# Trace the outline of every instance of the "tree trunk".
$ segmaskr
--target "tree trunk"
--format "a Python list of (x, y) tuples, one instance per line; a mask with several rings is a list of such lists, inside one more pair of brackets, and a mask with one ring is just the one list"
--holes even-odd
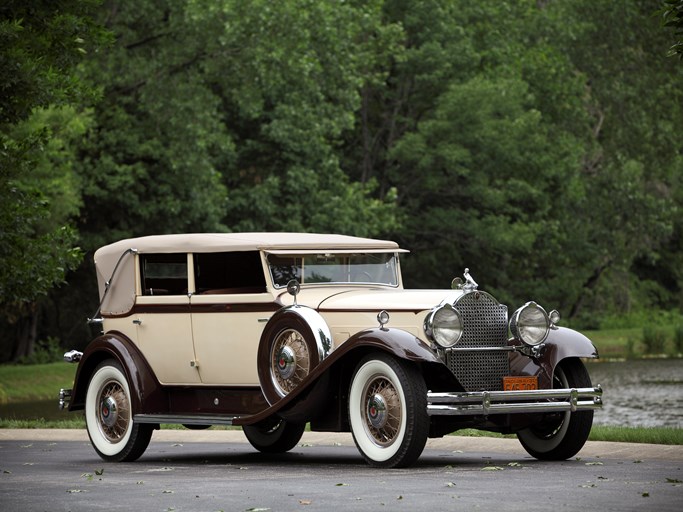
[(32, 355), (34, 351), (36, 343), (39, 313), (34, 304), (31, 308), (30, 313), (26, 316), (22, 317), (16, 324), (16, 339), (11, 359), (12, 361), (16, 361), (20, 358)]

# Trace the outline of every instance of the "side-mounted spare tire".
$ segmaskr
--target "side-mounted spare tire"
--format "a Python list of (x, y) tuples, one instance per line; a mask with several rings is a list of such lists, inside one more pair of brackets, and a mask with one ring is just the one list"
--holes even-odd
[(309, 308), (294, 306), (277, 311), (266, 326), (260, 340), (257, 358), (257, 365), (260, 384), (267, 401), (272, 405), (297, 388), (311, 372), (331, 351), (332, 343), (328, 327), (317, 312)]

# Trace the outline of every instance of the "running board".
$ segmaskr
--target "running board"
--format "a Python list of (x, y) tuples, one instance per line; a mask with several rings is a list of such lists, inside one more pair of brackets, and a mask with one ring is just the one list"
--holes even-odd
[(188, 416), (161, 414), (138, 414), (133, 416), (133, 421), (138, 423), (145, 424), (153, 423), (154, 424), (172, 424), (195, 425), (233, 425), (235, 420), (241, 417), (239, 416), (213, 415), (192, 415)]

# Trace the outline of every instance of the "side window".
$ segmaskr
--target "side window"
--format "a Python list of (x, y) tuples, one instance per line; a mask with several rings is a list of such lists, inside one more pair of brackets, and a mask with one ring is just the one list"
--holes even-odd
[(266, 291), (266, 284), (259, 251), (245, 251), (243, 252), (211, 253), (198, 253), (194, 254), (196, 294), (233, 294), (262, 293)]
[(141, 288), (143, 295), (182, 295), (187, 294), (188, 288), (187, 254), (183, 253), (181, 254), (144, 254), (140, 255), (141, 274), (142, 284)]

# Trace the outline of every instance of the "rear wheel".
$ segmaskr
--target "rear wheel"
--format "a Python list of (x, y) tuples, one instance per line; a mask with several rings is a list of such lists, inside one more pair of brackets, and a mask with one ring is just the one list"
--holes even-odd
[(113, 360), (107, 360), (99, 365), (91, 378), (86, 395), (85, 412), (87, 431), (93, 446), (101, 458), (107, 461), (118, 462), (135, 460), (143, 454), (150, 441), (154, 426), (147, 424), (138, 424), (133, 422), (129, 385), (119, 363)]
[(264, 453), (283, 453), (288, 451), (295, 447), (301, 438), (305, 429), (305, 423), (289, 423), (284, 420), (280, 420), (269, 424), (245, 426), (243, 428), (245, 435), (252, 446), (256, 449)]
[[(540, 460), (565, 460), (577, 454), (584, 445), (590, 433), (593, 419), (593, 410), (548, 414), (545, 421), (516, 433), (522, 445), (529, 454)], [(592, 387), (590, 377), (583, 363), (578, 359), (569, 359), (562, 362), (556, 367), (553, 382), (553, 387), (558, 389)]]
[(354, 440), (360, 452), (369, 464), (379, 467), (405, 467), (415, 462), (424, 449), (429, 430), (429, 420), (426, 410), (426, 386), (422, 376), (415, 366), (384, 353), (378, 353), (368, 356), (359, 363), (352, 380), (349, 395), (349, 418)]

